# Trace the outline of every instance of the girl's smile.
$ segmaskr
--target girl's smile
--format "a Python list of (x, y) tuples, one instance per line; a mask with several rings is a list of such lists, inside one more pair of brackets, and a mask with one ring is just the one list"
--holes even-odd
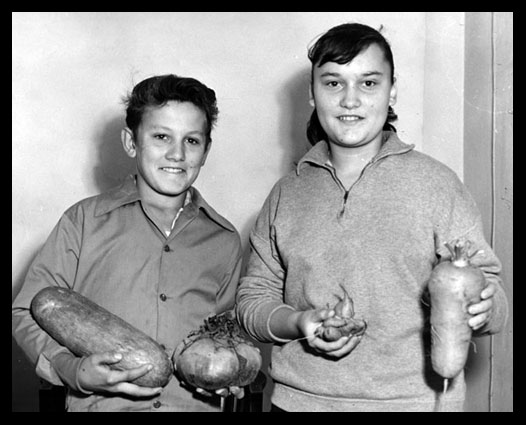
[(373, 142), (381, 141), (382, 130), (387, 118), (389, 106), (394, 104), (396, 99), (396, 86), (390, 82), (390, 64), (385, 60), (383, 52), (376, 44), (372, 44), (348, 63), (344, 64), (333, 62), (327, 62), (320, 66), (315, 66), (313, 72), (312, 95), (311, 104), (316, 107), (319, 120), (328, 137), (330, 143), (345, 147), (358, 147)]

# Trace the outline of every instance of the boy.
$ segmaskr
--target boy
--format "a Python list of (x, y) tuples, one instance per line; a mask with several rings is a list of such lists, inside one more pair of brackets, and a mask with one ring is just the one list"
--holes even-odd
[[(148, 372), (148, 365), (125, 371), (110, 370), (109, 365), (120, 361), (115, 352), (99, 353), (80, 359), (47, 335), (31, 317), (29, 308), (32, 297), (43, 287), (52, 285), (72, 288), (127, 321), (159, 342), (171, 356), (177, 346), (190, 331), (199, 328), (205, 317), (233, 308), (235, 293), (240, 271), (242, 254), (239, 234), (231, 224), (211, 208), (193, 186), (210, 150), (212, 129), (218, 114), (215, 92), (195, 79), (164, 75), (149, 78), (137, 84), (127, 99), (126, 126), (122, 132), (122, 144), (128, 156), (135, 159), (137, 172), (116, 189), (78, 202), (65, 212), (29, 269), (23, 287), (13, 303), (13, 334), (17, 342), (36, 366), (36, 374), (54, 384), (68, 386), (67, 410), (75, 411), (219, 411), (219, 397), (203, 395), (180, 383), (174, 376), (164, 389), (141, 387), (129, 382)], [(242, 390), (234, 387), (230, 391), (242, 397)]]

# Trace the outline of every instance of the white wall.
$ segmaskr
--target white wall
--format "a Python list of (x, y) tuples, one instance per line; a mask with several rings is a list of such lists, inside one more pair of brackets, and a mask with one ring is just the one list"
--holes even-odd
[(311, 111), (308, 101), (310, 65), (306, 55), (308, 46), (319, 35), (335, 25), (351, 21), (384, 27), (383, 33), (392, 45), (398, 84), (397, 127), (402, 139), (429, 153), (436, 154), (462, 176), (462, 120), (463, 62), (462, 13), (388, 12), (147, 12), (44, 12), (16, 13), (12, 15), (13, 40), (12, 81), (13, 138), (12, 145), (12, 258), (13, 296), (17, 292), (29, 263), (64, 210), (76, 201), (108, 189), (134, 168), (120, 147), (120, 130), (125, 121), (121, 98), (139, 81), (154, 74), (171, 73), (194, 77), (216, 90), (220, 112), (211, 153), (196, 184), (208, 201), (239, 228), (245, 245), (254, 219), (271, 187), (306, 150), (305, 127)]

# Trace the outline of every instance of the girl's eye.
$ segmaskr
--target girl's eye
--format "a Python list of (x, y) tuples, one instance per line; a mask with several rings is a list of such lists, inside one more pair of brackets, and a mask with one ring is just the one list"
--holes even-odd
[(188, 137), (187, 142), (193, 145), (197, 145), (201, 143), (200, 142), (198, 139), (193, 138), (189, 138)]
[(331, 88), (335, 88), (339, 86), (341, 84), (337, 81), (329, 81), (326, 83), (326, 87), (327, 86)]

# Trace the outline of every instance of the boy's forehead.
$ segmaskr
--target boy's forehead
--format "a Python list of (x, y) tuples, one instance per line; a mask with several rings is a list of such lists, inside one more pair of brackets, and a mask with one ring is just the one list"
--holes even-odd
[(170, 101), (165, 104), (156, 106), (148, 106), (145, 110), (142, 118), (141, 123), (151, 128), (161, 128), (182, 127), (180, 126), (189, 127), (204, 132), (206, 128), (206, 116), (205, 112), (191, 102), (186, 102)]

